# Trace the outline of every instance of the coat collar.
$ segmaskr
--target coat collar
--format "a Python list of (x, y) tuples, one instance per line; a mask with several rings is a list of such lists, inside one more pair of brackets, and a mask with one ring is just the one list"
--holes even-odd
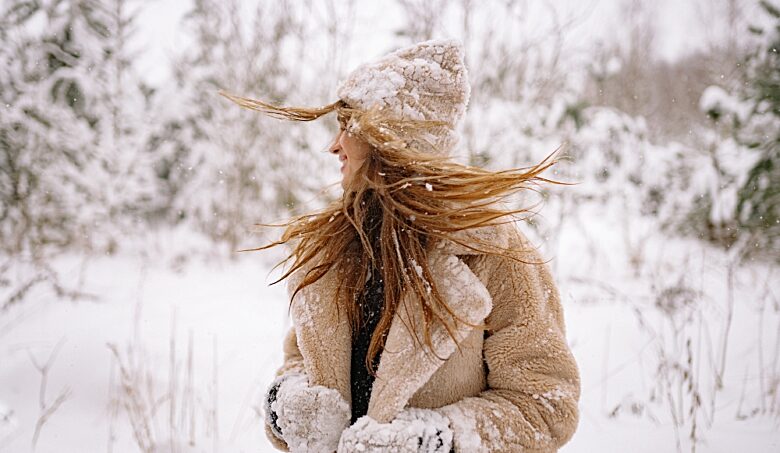
[(423, 315), (421, 305), (411, 291), (405, 294), (391, 324), (379, 364), (368, 407), (368, 415), (382, 424), (390, 422), (406, 405), (412, 397), (456, 350), (457, 344), (465, 340), (474, 327), (454, 320), (459, 319), (473, 325), (479, 325), (489, 313), (492, 307), (492, 300), (486, 288), (470, 270), (463, 268), (467, 265), (453, 255), (433, 250), (428, 257), (431, 276), (448, 306), (455, 316), (451, 325), (453, 336), (449, 334), (443, 324), (434, 321), (429, 330), (433, 351), (427, 346), (420, 346), (424, 342)]
[[(369, 404), (368, 415), (380, 422), (389, 422), (403, 409), (410, 399), (429, 379), (456, 349), (457, 344), (441, 324), (435, 324), (430, 331), (435, 354), (425, 348), (425, 353), (421, 353), (411, 330), (419, 340), (424, 338), (422, 327), (422, 311), (413, 294), (406, 294), (393, 319), (380, 360)], [(344, 309), (344, 297), (335, 298), (339, 284), (332, 270), (315, 283), (308, 286), (297, 294), (291, 308), (299, 347), (304, 360), (304, 365), (311, 385), (321, 385), (338, 390), (347, 402), (351, 402), (350, 370), (351, 364), (351, 331)], [(450, 308), (457, 317), (473, 324), (480, 324), (491, 310), (492, 302), (489, 293), (470, 271), (467, 276), (460, 273), (458, 255), (468, 255), (480, 253), (462, 244), (470, 244), (477, 240), (501, 246), (507, 242), (498, 227), (483, 227), (476, 229), (459, 231), (453, 235), (454, 241), (438, 241), (429, 252), (429, 266), (432, 276)], [(460, 343), (474, 328), (458, 322), (453, 332)], [(296, 288), (305, 272), (304, 268), (290, 276), (289, 288)]]

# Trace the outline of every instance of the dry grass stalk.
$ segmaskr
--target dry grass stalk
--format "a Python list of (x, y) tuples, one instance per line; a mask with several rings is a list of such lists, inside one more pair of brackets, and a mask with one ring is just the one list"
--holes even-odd
[(44, 364), (40, 364), (36, 358), (27, 350), (29, 358), (41, 375), (41, 380), (39, 388), (39, 404), (40, 414), (36, 422), (31, 444), (33, 452), (35, 450), (39, 437), (44, 425), (49, 419), (71, 395), (71, 390), (67, 387), (63, 388), (55, 399), (51, 404), (47, 404), (46, 399), (46, 392), (48, 384), (48, 377), (52, 366), (59, 352), (64, 340), (60, 340), (51, 352), (48, 358)]
[(139, 448), (145, 453), (153, 452), (156, 441), (152, 420), (154, 413), (153, 407), (144, 396), (143, 383), (146, 373), (145, 369), (132, 366), (133, 348), (131, 344), (128, 348), (128, 360), (124, 360), (116, 345), (109, 343), (107, 346), (114, 356), (120, 372), (118, 400), (128, 416), (135, 440)]
[[(194, 343), (192, 330), (189, 334), (186, 357), (183, 364), (178, 352), (177, 339), (177, 315), (175, 310), (172, 317), (169, 341), (168, 366), (168, 381), (161, 383), (155, 379), (158, 375), (148, 366), (149, 360), (141, 343), (140, 331), (136, 331), (124, 355), (115, 344), (108, 344), (119, 370), (119, 380), (112, 402), (117, 407), (121, 407), (128, 417), (135, 441), (142, 452), (155, 452), (164, 444), (166, 451), (173, 453), (181, 450), (183, 445), (196, 446), (198, 440), (197, 423), (198, 414), (201, 410), (207, 419), (205, 437), (214, 437), (214, 450), (218, 447), (218, 432), (216, 428), (218, 419), (216, 390), (212, 392), (212, 405), (204, 408), (203, 399), (198, 397), (194, 371)], [(217, 358), (215, 349), (212, 387), (216, 389)], [(159, 433), (167, 433), (167, 439), (162, 439)]]

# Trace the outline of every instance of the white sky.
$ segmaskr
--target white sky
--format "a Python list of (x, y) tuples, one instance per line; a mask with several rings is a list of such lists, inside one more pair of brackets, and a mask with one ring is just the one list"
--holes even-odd
[[(715, 0), (656, 0), (644, 4), (656, 9), (656, 52), (664, 59), (672, 60), (680, 56), (702, 48), (723, 28), (723, 18), (713, 5)], [(138, 45), (147, 47), (138, 64), (140, 72), (147, 81), (156, 84), (170, 75), (166, 57), (187, 45), (188, 39), (186, 32), (181, 26), (181, 19), (192, 3), (188, 0), (157, 0), (148, 3), (139, 19), (140, 30)], [(392, 42), (393, 30), (398, 29), (402, 20), (394, 2), (375, 2), (357, 1), (356, 23), (339, 26), (353, 26), (355, 39), (349, 43), (344, 60), (337, 64), (338, 70), (343, 74), (362, 61), (381, 55)], [(621, 39), (627, 28), (619, 18), (621, 6), (631, 0), (562, 0), (554, 3), (561, 16), (577, 18), (575, 22), (568, 30), (566, 37), (568, 43), (586, 47), (598, 40), (612, 41)], [(549, 9), (553, 2), (529, 1), (523, 4), (530, 17), (527, 23), (543, 23), (549, 16)], [(255, 2), (244, 1), (247, 11), (250, 15)], [(755, 6), (742, 8), (748, 16)], [(718, 0), (721, 4), (727, 0)]]

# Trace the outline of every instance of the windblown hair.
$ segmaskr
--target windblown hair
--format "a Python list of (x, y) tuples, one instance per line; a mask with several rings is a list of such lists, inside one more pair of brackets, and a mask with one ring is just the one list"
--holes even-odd
[(294, 245), (292, 253), (276, 266), (294, 261), (277, 283), (308, 264), (309, 269), (292, 295), (331, 272), (336, 272), (339, 280), (337, 301), (341, 291), (346, 291), (346, 300), (355, 301), (345, 308), (354, 333), (361, 322), (360, 294), (367, 280), (367, 271), (372, 266), (380, 271), (384, 283), (384, 307), (369, 346), (365, 366), (374, 374), (373, 360), (382, 349), (393, 318), (406, 291), (413, 291), (424, 315), (421, 340), (415, 328), (407, 327), (419, 346), (428, 346), (434, 354), (430, 333), (433, 322), (440, 321), (451, 336), (456, 322), (467, 322), (457, 318), (445, 302), (430, 273), (427, 256), (433, 239), (448, 240), (482, 253), (497, 254), (522, 261), (512, 249), (501, 249), (494, 244), (464, 243), (452, 235), (457, 231), (513, 221), (514, 215), (531, 211), (527, 209), (507, 209), (502, 201), (521, 190), (530, 189), (540, 181), (568, 185), (538, 175), (558, 161), (549, 159), (555, 151), (535, 166), (501, 171), (493, 171), (457, 163), (446, 158), (423, 153), (409, 146), (403, 138), (445, 123), (427, 120), (406, 120), (390, 117), (380, 109), (362, 110), (354, 109), (341, 100), (319, 108), (279, 107), (219, 91), (222, 95), (243, 107), (262, 112), (273, 117), (299, 121), (310, 121), (335, 111), (342, 130), (351, 131), (372, 146), (366, 162), (351, 179), (341, 198), (320, 211), (295, 217), (277, 226), (286, 227), (281, 239), (265, 246), (241, 251), (256, 251), (287, 243)]

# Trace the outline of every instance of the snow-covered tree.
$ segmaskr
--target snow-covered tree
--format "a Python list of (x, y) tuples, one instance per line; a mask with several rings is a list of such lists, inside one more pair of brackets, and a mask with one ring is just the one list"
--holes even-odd
[[(780, 44), (780, 10), (767, 2), (759, 2), (771, 21), (765, 26), (750, 27), (757, 39), (755, 48), (746, 56), (741, 79), (730, 86), (712, 86), (705, 90), (701, 98), (700, 107), (712, 121), (712, 130), (706, 136), (712, 158), (712, 184), (717, 191), (710, 191), (702, 197), (698, 211), (706, 214), (710, 227), (726, 226), (727, 245), (738, 240), (745, 243), (746, 256), (780, 257), (780, 131), (780, 60), (777, 55)], [(721, 197), (714, 196), (718, 192)]]
[(120, 232), (116, 228), (122, 217), (138, 209), (139, 201), (149, 197), (143, 194), (144, 165), (137, 165), (139, 129), (138, 87), (130, 77), (126, 41), (132, 29), (132, 16), (127, 14), (125, 0), (24, 1), (11, 0), (3, 10), (1, 31), (4, 44), (0, 50), (0, 94), (4, 106), (0, 121), (0, 181), (2, 204), (0, 215), (0, 244), (6, 253), (29, 253), (40, 258), (47, 250), (72, 246), (109, 251), (115, 248)]
[(51, 245), (64, 246), (78, 241), (89, 233), (83, 217), (88, 200), (83, 180), (79, 175), (91, 157), (94, 132), (89, 123), (94, 120), (85, 110), (82, 88), (77, 82), (79, 75), (86, 73), (81, 54), (75, 47), (74, 41), (86, 24), (54, 4), (41, 5), (35, 2), (13, 1), (4, 9), (0, 31), (4, 45), (0, 47), (3, 68), (0, 72), (0, 94), (3, 104), (3, 113), (0, 117), (0, 181), (2, 198), (2, 248), (9, 253), (40, 252), (41, 247)]
[(759, 158), (749, 171), (747, 179), (738, 192), (737, 217), (742, 227), (750, 232), (755, 242), (755, 249), (780, 261), (780, 54), (780, 9), (763, 0), (760, 5), (772, 19), (770, 25), (762, 28), (758, 27), (751, 29), (762, 38), (762, 42), (748, 58), (747, 73), (746, 96), (751, 108), (748, 120), (740, 135), (741, 141), (747, 146), (758, 150)]
[(142, 3), (129, 0), (105, 0), (92, 6), (103, 8), (108, 24), (109, 35), (103, 42), (103, 52), (99, 64), (99, 76), (89, 88), (91, 108), (100, 119), (97, 128), (98, 134), (94, 143), (97, 158), (92, 161), (87, 173), (97, 194), (97, 205), (102, 208), (95, 220), (97, 229), (114, 243), (121, 241), (120, 237), (138, 232), (156, 203), (153, 167), (155, 150), (148, 148), (148, 139), (151, 122), (147, 120), (149, 88), (143, 83), (135, 72), (132, 64), (139, 52), (130, 48), (129, 43), (136, 31), (135, 24)]

